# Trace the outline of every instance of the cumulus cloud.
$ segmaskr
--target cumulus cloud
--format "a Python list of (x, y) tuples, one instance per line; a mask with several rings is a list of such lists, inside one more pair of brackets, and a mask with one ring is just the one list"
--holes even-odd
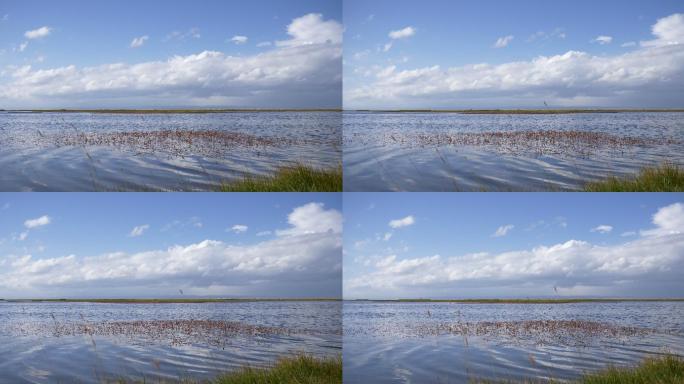
[[(289, 216), (290, 227), (281, 230), (276, 238), (250, 245), (234, 245), (214, 240), (206, 240), (195, 243), (133, 253), (115, 252), (98, 255), (66, 255), (47, 258), (38, 258), (31, 254), (10, 255), (0, 258), (0, 287), (5, 297), (52, 296), (79, 296), (86, 292), (94, 296), (149, 295), (172, 294), (180, 289), (197, 294), (264, 296), (339, 296), (341, 288), (341, 213), (333, 209), (327, 209), (320, 203), (296, 208)], [(304, 217), (307, 212), (315, 217)]]
[(231, 38), (231, 42), (232, 42), (237, 45), (241, 45), (246, 43), (248, 40), (248, 36), (236, 35)]
[(277, 42), (276, 46), (261, 53), (247, 56), (232, 56), (216, 51), (206, 51), (185, 56), (175, 56), (165, 60), (145, 62), (134, 64), (114, 63), (91, 67), (66, 66), (48, 69), (34, 69), (28, 66), (11, 70), (5, 78), (0, 78), (0, 103), (11, 108), (37, 107), (120, 106), (197, 106), (322, 107), (341, 107), (341, 83), (342, 25), (334, 20), (325, 20), (321, 14), (310, 14), (294, 19), (288, 26), (289, 39)]
[(597, 43), (601, 45), (604, 45), (612, 43), (613, 37), (604, 35), (600, 35), (591, 41), (593, 43)]
[(150, 226), (146, 224), (145, 225), (137, 226), (133, 228), (129, 234), (129, 237), (138, 237), (144, 234), (144, 232), (150, 228)]
[(613, 229), (613, 227), (609, 225), (600, 225), (596, 227), (591, 229), (591, 232), (597, 232), (603, 234), (610, 233)]
[(374, 69), (369, 80), (359, 85), (345, 88), (345, 108), (454, 107), (505, 105), (518, 106), (538, 106), (543, 99), (562, 106), (628, 106), (681, 107), (684, 95), (684, 18), (681, 13), (658, 20), (653, 28), (654, 40), (642, 42), (640, 47), (621, 54), (596, 56), (585, 52), (573, 50), (552, 56), (539, 56), (527, 61), (519, 61), (497, 64), (480, 63), (446, 68), (439, 65), (400, 70), (395, 66)]
[(24, 225), (27, 229), (31, 229), (43, 226), (50, 224), (51, 220), (50, 216), (44, 215), (40, 217), (39, 218), (26, 220), (24, 223)]
[(248, 230), (248, 226), (244, 225), (236, 224), (237, 225), (233, 225), (230, 229), (231, 232), (238, 234), (246, 232)]
[(47, 36), (51, 34), (52, 29), (48, 26), (44, 26), (34, 30), (30, 30), (25, 32), (24, 36), (29, 39), (39, 39)]
[(149, 36), (145, 35), (143, 36), (134, 38), (131, 42), (130, 45), (131, 48), (137, 48), (143, 46), (145, 42), (149, 39)]
[(509, 35), (502, 37), (498, 38), (494, 45), (494, 48), (503, 48), (509, 45), (510, 42), (514, 39), (514, 35)]
[(413, 216), (411, 215), (408, 216), (401, 219), (392, 220), (387, 224), (392, 228), (397, 228), (406, 227), (414, 224), (415, 220)]
[(416, 31), (414, 27), (410, 26), (408, 26), (404, 28), (403, 29), (390, 31), (388, 35), (391, 39), (401, 39), (410, 37), (415, 35)]
[(565, 288), (568, 293), (581, 288), (586, 293), (606, 292), (612, 294), (631, 287), (632, 291), (644, 293), (646, 287), (653, 283), (662, 286), (684, 288), (680, 275), (684, 264), (684, 204), (678, 203), (659, 209), (653, 217), (653, 228), (641, 232), (641, 236), (621, 244), (605, 246), (574, 239), (551, 245), (541, 245), (534, 248), (497, 253), (477, 253), (455, 256), (434, 255), (402, 259), (392, 255), (380, 259), (374, 265), (374, 269), (347, 279), (345, 283), (345, 297), (375, 297), (379, 295), (394, 297), (422, 295), (453, 295), (458, 291), (460, 295), (470, 290), (503, 292), (541, 295), (545, 287), (552, 292), (554, 286)]
[(29, 42), (22, 42), (19, 46), (19, 51), (21, 52), (25, 51), (26, 47), (27, 49), (28, 43)]
[(334, 233), (342, 233), (342, 217), (341, 213), (335, 210), (325, 210), (323, 203), (310, 203), (293, 210), (288, 216), (288, 222), (292, 228), (276, 231), (277, 236), (292, 236), (313, 233), (323, 233), (327, 232)]
[(499, 227), (492, 236), (493, 237), (502, 237), (507, 235), (509, 231), (511, 231), (514, 227), (514, 225), (505, 225)]

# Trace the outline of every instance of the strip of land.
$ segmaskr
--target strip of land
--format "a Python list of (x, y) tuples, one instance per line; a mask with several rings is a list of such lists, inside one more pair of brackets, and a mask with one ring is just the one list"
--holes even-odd
[(104, 298), (80, 299), (76, 298), (72, 299), (65, 298), (53, 299), (0, 299), (0, 302), (18, 303), (25, 302), (37, 303), (41, 302), (52, 303), (56, 302), (71, 303), (101, 303), (124, 304), (164, 304), (168, 303), (172, 304), (195, 303), (234, 303), (257, 302), (307, 302), (330, 301), (341, 301), (341, 299), (335, 298), (139, 298), (135, 299), (131, 298)]
[(334, 109), (329, 109), (48, 109), (26, 110), (0, 110), (0, 112), (15, 113), (89, 113), (112, 114), (194, 114), (217, 113), (248, 113), (271, 112), (341, 112), (341, 109)]
[(398, 110), (353, 110), (350, 112), (385, 113), (448, 113), (471, 114), (573, 114), (596, 113), (679, 113), (684, 112), (684, 109), (400, 109)]
[(684, 298), (566, 298), (528, 298), (524, 299), (382, 299), (376, 300), (364, 299), (350, 300), (356, 302), (389, 303), (452, 303), (475, 304), (556, 304), (579, 303), (608, 303), (631, 302), (679, 302), (684, 301)]

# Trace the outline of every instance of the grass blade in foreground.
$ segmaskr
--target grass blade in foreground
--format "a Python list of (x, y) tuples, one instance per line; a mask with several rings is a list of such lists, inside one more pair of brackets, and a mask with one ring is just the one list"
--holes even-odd
[(590, 192), (680, 192), (684, 191), (684, 172), (675, 165), (665, 164), (657, 167), (642, 169), (638, 175), (632, 177), (622, 178), (612, 177), (603, 181), (588, 183), (585, 187), (585, 191)]
[(342, 192), (342, 171), (341, 167), (331, 170), (321, 170), (301, 165), (290, 167), (285, 167), (278, 170), (275, 175), (263, 177), (246, 177), (240, 181), (224, 184), (220, 187), (220, 191), (225, 192)]
[(218, 384), (241, 384), (282, 383), (315, 384), (342, 383), (342, 361), (341, 357), (333, 359), (319, 359), (305, 355), (301, 355), (293, 358), (287, 358), (279, 360), (273, 367), (266, 369), (253, 368), (248, 367), (233, 373), (222, 376), (214, 380), (213, 383)]
[[(586, 374), (579, 379), (570, 383), (579, 384), (677, 384), (684, 383), (684, 361), (677, 357), (671, 355), (661, 358), (650, 358), (646, 359), (638, 366), (631, 368), (621, 368), (611, 367), (600, 372), (590, 374)], [(520, 384), (542, 383), (539, 381), (530, 380), (528, 381), (501, 381), (475, 380), (474, 383), (489, 384), (497, 383)]]

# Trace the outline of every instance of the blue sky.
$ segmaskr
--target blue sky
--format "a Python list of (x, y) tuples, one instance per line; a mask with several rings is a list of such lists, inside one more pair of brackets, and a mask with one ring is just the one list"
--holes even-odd
[(283, 297), (335, 296), (340, 294), (341, 252), (341, 197), (337, 194), (284, 193), (280, 194), (188, 194), (92, 193), (47, 194), (4, 193), (0, 198), (0, 297), (123, 297), (177, 296), (180, 288), (186, 295)]
[(511, 193), (493, 194), (471, 193), (447, 194), (350, 193), (345, 195), (344, 266), (344, 298), (456, 297), (605, 296), (669, 296), (684, 291), (679, 275), (684, 259), (684, 195), (663, 193), (643, 194), (597, 194)]
[(348, 0), (344, 2), (345, 45), (345, 108), (408, 107), (507, 107), (514, 106), (541, 107), (545, 99), (555, 106), (682, 106), (684, 23), (684, 8), (680, 1), (599, 1), (547, 2), (538, 0), (513, 2), (498, 0), (469, 1), (432, 0), (417, 2), (408, 0), (379, 1)]
[[(17, 107), (66, 106), (209, 106), (300, 107), (340, 105), (341, 3), (336, 0), (295, 0), (291, 1), (261, 0), (240, 3), (212, 0), (202, 2), (157, 0), (105, 2), (80, 0), (52, 1), (23, 1), (0, 2), (0, 84), (9, 87), (0, 97), (1, 103), (15, 102)], [(105, 66), (119, 63), (125, 66), (114, 71)], [(328, 92), (324, 86), (337, 86), (337, 92)], [(66, 88), (61, 90), (50, 90), (47, 86)], [(140, 67), (133, 65), (159, 63)], [(299, 68), (284, 69), (287, 65)]]

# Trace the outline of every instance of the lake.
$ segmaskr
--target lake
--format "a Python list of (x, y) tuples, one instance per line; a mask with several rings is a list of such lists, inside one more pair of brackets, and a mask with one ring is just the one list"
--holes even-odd
[(143, 191), (148, 190), (193, 191), (216, 190), (219, 184), (248, 176), (270, 175), (279, 167), (300, 163), (318, 168), (335, 168), (341, 164), (341, 112), (262, 112), (142, 114), (90, 113), (0, 113), (0, 191)]
[(54, 383), (61, 382), (101, 383), (108, 379), (124, 377), (133, 380), (178, 380), (184, 378), (207, 379), (245, 365), (267, 365), (281, 357), (303, 352), (318, 357), (335, 357), (341, 353), (341, 303), (320, 301), (262, 302), (174, 304), (26, 303), (0, 303), (0, 382)]
[(568, 191), (581, 189), (586, 182), (603, 179), (608, 176), (628, 176), (637, 173), (642, 167), (658, 165), (665, 162), (684, 166), (684, 114), (664, 112), (652, 113), (592, 113), (545, 115), (518, 114), (397, 113), (344, 112), (344, 187), (346, 191)]
[(604, 369), (608, 364), (621, 365), (635, 364), (645, 357), (670, 353), (684, 355), (684, 302), (641, 302), (546, 304), (488, 304), (344, 302), (344, 351), (343, 355), (345, 382), (412, 383), (466, 383), (474, 379), (519, 380), (528, 379), (549, 380), (566, 380), (577, 378), (583, 372)]

